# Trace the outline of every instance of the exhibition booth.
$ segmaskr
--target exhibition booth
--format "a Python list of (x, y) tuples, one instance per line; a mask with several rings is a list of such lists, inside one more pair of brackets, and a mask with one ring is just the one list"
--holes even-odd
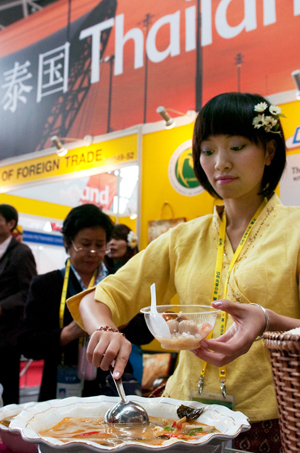
[[(92, 138), (88, 144), (77, 141), (64, 144), (67, 154), (59, 156), (55, 147), (9, 159), (0, 162), (1, 193), (0, 201), (14, 205), (20, 213), (20, 224), (23, 229), (23, 239), (31, 245), (34, 251), (42, 273), (62, 265), (65, 257), (59, 230), (63, 220), (71, 208), (77, 204), (91, 202), (100, 206), (118, 223), (124, 223), (138, 233), (140, 250), (144, 248), (153, 238), (171, 225), (212, 212), (214, 201), (211, 196), (202, 190), (195, 177), (193, 171), (191, 143), (196, 112), (190, 112), (186, 115), (177, 117), (172, 128), (168, 129), (163, 121), (138, 126)], [(285, 117), (283, 123), (288, 149), (287, 167), (278, 191), (284, 204), (296, 205), (300, 203), (299, 188), (300, 160), (299, 151), (300, 137), (298, 120), (300, 111), (299, 101), (294, 101), (280, 104)]]
[[(139, 1), (91, 0), (61, 0), (2, 30), (0, 38), (1, 78), (1, 120), (0, 201), (13, 204), (19, 211), (25, 241), (35, 240), (38, 247), (58, 247), (60, 224), (71, 208), (82, 203), (92, 202), (100, 206), (118, 223), (124, 222), (138, 234), (140, 250), (144, 248), (153, 238), (171, 225), (212, 212), (214, 201), (199, 185), (194, 175), (191, 148), (194, 121), (201, 106), (218, 93), (229, 91), (257, 92), (265, 96), (274, 104), (280, 105), (286, 117), (283, 122), (288, 148), (288, 167), (279, 189), (281, 199), (286, 204), (299, 204), (297, 174), (299, 167), (298, 151), (300, 138), (298, 132), (299, 102), (296, 98), (295, 84), (290, 74), (297, 68), (297, 53), (293, 41), (293, 30), (297, 30), (300, 11), (296, 1), (287, 8), (280, 4), (263, 2), (264, 7), (251, 3), (247, 9), (234, 1), (221, 1), (171, 0), (155, 5), (149, 0), (144, 0), (142, 9)], [(288, 22), (290, 33), (281, 35)], [(265, 58), (268, 54), (268, 65), (261, 63)], [(40, 271), (48, 270), (40, 265)]]
[[(172, 227), (214, 212), (215, 205), (223, 202), (214, 198), (200, 186), (194, 172), (192, 146), (194, 123), (201, 108), (213, 97), (226, 92), (258, 93), (281, 109), (281, 119), (287, 147), (287, 164), (276, 191), (285, 206), (300, 206), (300, 86), (299, 53), (295, 40), (300, 18), (300, 0), (290, 2), (234, 0), (142, 0), (58, 0), (10, 26), (0, 30), (0, 202), (14, 206), (19, 214), (19, 234), (33, 252), (39, 276), (64, 267), (67, 259), (61, 232), (63, 221), (74, 206), (91, 203), (102, 209), (117, 224), (124, 224), (137, 234), (139, 250), (144, 250), (149, 243)], [(205, 265), (202, 254), (193, 248), (194, 236), (186, 242), (186, 250), (179, 241), (174, 245), (187, 256), (187, 250), (193, 250), (199, 259), (174, 276), (174, 287), (178, 291), (181, 303), (208, 304), (222, 294), (220, 288), (227, 287), (237, 254), (224, 265), (226, 222), (221, 221), (225, 226), (216, 242), (218, 247), (215, 277), (212, 299), (204, 296)], [(158, 340), (154, 340), (140, 350), (146, 375), (152, 381), (146, 389), (152, 392), (155, 378), (166, 380), (184, 356), (188, 358), (182, 385), (197, 371), (197, 382), (190, 385), (201, 394), (206, 365), (204, 360), (200, 363), (189, 347), (178, 359), (178, 350), (163, 350)], [(265, 333), (270, 325), (265, 309), (273, 309), (272, 292), (265, 297), (257, 289), (257, 299), (265, 317)], [(83, 245), (77, 248), (73, 242), (75, 252), (93, 253), (107, 252), (105, 244), (93, 250)], [(231, 372), (230, 363), (228, 381), (237, 393), (246, 391)], [(256, 373), (260, 368), (254, 362), (253, 368), (247, 366), (247, 379), (259, 384)], [(220, 366), (218, 387), (226, 398), (224, 374), (226, 368)], [(220, 317), (220, 336), (225, 332), (227, 319), (223, 313)], [(177, 305), (179, 298), (172, 291), (164, 296)], [(262, 356), (263, 341), (255, 344), (258, 357)], [(121, 333), (108, 326), (100, 326), (98, 330)], [(63, 271), (64, 279), (63, 291), (68, 288), (67, 271)], [(162, 288), (156, 283), (157, 299), (161, 298)], [(160, 242), (152, 243), (156, 258)], [(158, 263), (154, 274), (164, 276)], [(197, 283), (194, 293), (189, 293), (192, 281)], [(161, 363), (163, 367), (155, 377), (153, 372)], [(246, 232), (250, 232), (255, 220), (251, 220)], [(208, 366), (207, 383), (213, 375)], [(261, 394), (254, 395), (258, 400), (266, 389), (262, 386)], [(258, 420), (272, 421), (269, 415)], [(245, 397), (251, 410), (253, 401)], [(244, 232), (241, 248), (248, 237)], [(245, 294), (253, 285), (247, 282)], [(279, 276), (271, 262), (272, 273)], [(89, 285), (94, 285), (95, 271)], [(161, 286), (165, 291), (165, 280), (161, 280)], [(139, 294), (131, 299), (142, 300)], [(256, 268), (254, 280), (260, 273)], [(39, 375), (43, 366), (40, 362)]]
[[(176, 117), (172, 128), (167, 128), (165, 120), (137, 126), (103, 135), (89, 138), (89, 143), (80, 140), (64, 144), (66, 155), (58, 156), (56, 146), (41, 151), (0, 161), (0, 176), (1, 180), (0, 201), (14, 204), (20, 213), (21, 225), (25, 231), (37, 231), (59, 237), (59, 226), (71, 208), (82, 203), (92, 202), (103, 208), (116, 223), (124, 223), (138, 233), (140, 250), (145, 248), (152, 239), (171, 225), (213, 212), (214, 199), (203, 190), (194, 176), (191, 147), (195, 111)], [(278, 190), (281, 199), (285, 205), (300, 205), (299, 187), (300, 159), (300, 127), (299, 123), (300, 101), (294, 100), (290, 102), (282, 102), (280, 106), (285, 117), (282, 121), (287, 145), (287, 166)], [(24, 237), (25, 242), (31, 242), (29, 232)], [(285, 99), (292, 98), (289, 92)]]

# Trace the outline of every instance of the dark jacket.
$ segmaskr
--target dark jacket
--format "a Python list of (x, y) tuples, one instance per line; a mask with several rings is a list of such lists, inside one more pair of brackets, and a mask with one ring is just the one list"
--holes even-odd
[(35, 260), (31, 248), (12, 237), (11, 241), (7, 249), (0, 260), (0, 305), (1, 309), (0, 318), (0, 348), (4, 347), (17, 345), (17, 338), (20, 330), (27, 294), (31, 280), (37, 273)]
[[(78, 361), (78, 340), (73, 341), (64, 347), (60, 346), (59, 310), (63, 283), (63, 277), (60, 270), (56, 270), (36, 277), (31, 282), (25, 309), (25, 317), (21, 334), (19, 340), (21, 351), (26, 357), (38, 360), (44, 358), (44, 367), (42, 381), (40, 390), (39, 401), (44, 401), (50, 399), (56, 398), (56, 382), (57, 366), (61, 361), (62, 352), (64, 352), (65, 365), (77, 365)], [(150, 342), (153, 338), (145, 323), (143, 315), (138, 314), (123, 331), (128, 339), (135, 344), (145, 344)], [(85, 381), (83, 396), (93, 396), (101, 393), (101, 385), (104, 385), (107, 373), (99, 370), (96, 381)], [(82, 291), (81, 287), (72, 269), (70, 269), (69, 283), (68, 287), (67, 298), (74, 294)], [(64, 319), (64, 325), (67, 325), (73, 320), (66, 304)], [(74, 291), (69, 291), (71, 286)]]

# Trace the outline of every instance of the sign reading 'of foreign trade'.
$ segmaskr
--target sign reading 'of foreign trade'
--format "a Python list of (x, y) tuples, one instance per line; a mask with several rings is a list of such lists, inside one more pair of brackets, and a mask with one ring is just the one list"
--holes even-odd
[(117, 138), (109, 141), (93, 144), (88, 147), (82, 147), (70, 150), (67, 155), (60, 157), (55, 154), (51, 155), (42, 156), (8, 165), (3, 164), (0, 168), (0, 193), (11, 189), (12, 186), (18, 186), (23, 184), (69, 174), (76, 172), (78, 178), (78, 172), (97, 170), (97, 168), (122, 163), (131, 162), (137, 159), (137, 135), (133, 134), (128, 136)]

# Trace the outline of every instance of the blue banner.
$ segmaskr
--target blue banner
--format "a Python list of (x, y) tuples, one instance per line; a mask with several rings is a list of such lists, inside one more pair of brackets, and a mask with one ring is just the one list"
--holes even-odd
[(63, 246), (63, 241), (62, 237), (54, 235), (43, 233), (28, 231), (24, 230), (23, 233), (23, 242), (27, 242), (43, 244), (58, 246)]

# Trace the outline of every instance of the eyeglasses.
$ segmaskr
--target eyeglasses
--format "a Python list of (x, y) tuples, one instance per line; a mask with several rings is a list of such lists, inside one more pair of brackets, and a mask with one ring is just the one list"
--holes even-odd
[(75, 242), (71, 241), (74, 249), (77, 252), (90, 253), (95, 254), (99, 254), (106, 250), (107, 247), (106, 244), (98, 247), (97, 249), (92, 249), (89, 247), (82, 246), (82, 247), (77, 248), (74, 243)]

